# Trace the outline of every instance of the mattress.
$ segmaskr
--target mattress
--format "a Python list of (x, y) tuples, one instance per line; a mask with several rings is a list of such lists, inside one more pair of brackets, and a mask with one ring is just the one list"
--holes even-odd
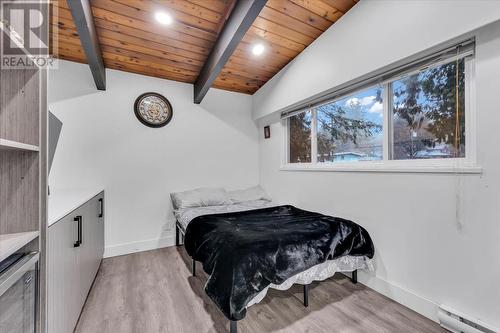
[[(264, 289), (247, 304), (247, 308), (262, 301), (270, 288), (280, 290), (287, 290), (294, 284), (309, 284), (315, 281), (322, 281), (331, 277), (337, 272), (351, 272), (355, 270), (365, 270), (374, 271), (373, 260), (365, 256), (350, 256), (346, 255), (314, 266), (304, 271), (289, 278), (284, 282), (279, 285), (271, 284)], [(196, 217), (204, 215), (245, 211), (276, 206), (278, 204), (265, 200), (256, 200), (236, 204), (228, 205), (198, 207), (194, 207), (179, 209), (174, 211), (177, 220), (185, 230), (190, 222)]]

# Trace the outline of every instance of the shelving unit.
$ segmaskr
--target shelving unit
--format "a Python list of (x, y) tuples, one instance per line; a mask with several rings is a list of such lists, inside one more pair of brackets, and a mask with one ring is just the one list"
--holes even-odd
[(30, 151), (37, 152), (39, 151), (39, 147), (34, 145), (27, 144), (19, 142), (3, 139), (0, 138), (0, 150), (9, 150)]
[[(38, 252), (39, 262), (37, 296), (36, 332), (45, 332), (46, 292), (46, 263), (47, 196), (47, 69), (35, 66), (26, 69), (12, 68), (0, 68), (0, 232), (0, 262), (14, 253)], [(0, 21), (0, 33), (20, 48), (31, 60), (36, 59), (23, 46), (23, 42), (17, 33)]]

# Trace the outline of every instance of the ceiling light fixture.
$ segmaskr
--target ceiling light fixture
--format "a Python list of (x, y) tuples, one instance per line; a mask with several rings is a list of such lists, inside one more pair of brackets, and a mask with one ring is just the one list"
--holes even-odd
[(265, 49), (265, 48), (263, 44), (259, 43), (259, 44), (254, 45), (252, 49), (252, 53), (257, 56), (262, 55)]
[(156, 20), (160, 23), (164, 25), (169, 25), (171, 24), (173, 20), (171, 16), (168, 14), (164, 12), (157, 12), (155, 15)]

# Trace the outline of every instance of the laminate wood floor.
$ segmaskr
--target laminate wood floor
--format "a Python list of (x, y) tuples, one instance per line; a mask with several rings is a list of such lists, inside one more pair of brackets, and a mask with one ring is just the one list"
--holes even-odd
[[(83, 310), (76, 329), (76, 333), (129, 333), (183, 332), (190, 333), (229, 332), (229, 321), (224, 316), (206, 295), (203, 288), (208, 276), (202, 271), (201, 264), (197, 264), (197, 276), (193, 277), (190, 272), (191, 262), (183, 247), (171, 247), (162, 249), (116, 257), (103, 260), (102, 264)], [(334, 278), (311, 284), (309, 291), (309, 308), (304, 308), (302, 304), (302, 286), (296, 285), (287, 291), (271, 290), (262, 302), (249, 308), (246, 317), (238, 323), (238, 332), (284, 332), (297, 333), (308, 332), (312, 333), (327, 332), (446, 332), (435, 323), (407, 308), (360, 284), (353, 285), (350, 280), (338, 273)]]

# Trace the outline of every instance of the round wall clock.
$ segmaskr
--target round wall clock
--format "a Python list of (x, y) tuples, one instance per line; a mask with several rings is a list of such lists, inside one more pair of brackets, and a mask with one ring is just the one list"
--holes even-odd
[(149, 92), (141, 95), (137, 98), (134, 104), (134, 111), (136, 116), (140, 122), (149, 127), (157, 128), (162, 127), (169, 123), (173, 115), (173, 110), (171, 105), (165, 97), (157, 93)]

